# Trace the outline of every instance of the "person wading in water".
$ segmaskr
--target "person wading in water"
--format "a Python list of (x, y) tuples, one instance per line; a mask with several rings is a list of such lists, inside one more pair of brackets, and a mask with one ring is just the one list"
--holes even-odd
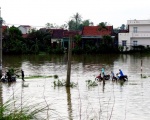
[(22, 80), (25, 81), (24, 78), (24, 72), (21, 68), (21, 72)]

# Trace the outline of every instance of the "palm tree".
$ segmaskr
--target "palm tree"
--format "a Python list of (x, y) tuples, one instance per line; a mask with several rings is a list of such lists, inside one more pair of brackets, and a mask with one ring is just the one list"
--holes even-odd
[(74, 15), (73, 16), (74, 21), (75, 19), (76, 27), (76, 31), (78, 28), (79, 23), (80, 24), (82, 16), (81, 18), (81, 16), (78, 12)]
[(54, 27), (54, 25), (50, 23), (46, 23), (45, 25), (47, 29), (48, 28), (49, 29)]

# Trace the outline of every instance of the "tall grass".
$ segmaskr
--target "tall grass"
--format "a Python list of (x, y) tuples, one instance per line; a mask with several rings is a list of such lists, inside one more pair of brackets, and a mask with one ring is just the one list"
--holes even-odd
[(34, 119), (34, 120), (38, 119), (39, 120), (39, 116), (36, 115), (39, 113), (41, 113), (45, 111), (46, 109), (46, 107), (41, 105), (44, 103), (39, 103), (32, 105), (28, 105), (30, 106), (26, 105), (26, 106), (18, 105), (17, 107), (13, 107), (14, 100), (13, 102), (13, 100), (9, 100), (3, 104), (0, 105), (0, 120), (29, 120)]

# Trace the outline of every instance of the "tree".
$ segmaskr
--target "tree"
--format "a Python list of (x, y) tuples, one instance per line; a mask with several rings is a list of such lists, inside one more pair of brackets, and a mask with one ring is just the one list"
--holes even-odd
[(78, 26), (81, 22), (81, 18), (82, 18), (80, 14), (78, 12), (74, 15), (73, 16), (74, 21), (75, 19), (76, 29), (77, 31), (78, 27)]
[(112, 45), (113, 41), (112, 37), (109, 35), (105, 35), (103, 36), (104, 44), (111, 45)]
[(79, 30), (82, 30), (84, 26), (93, 26), (93, 22), (90, 22), (90, 20), (86, 20), (82, 21), (82, 22), (79, 26), (79, 28), (78, 26)]
[(58, 28), (58, 24), (57, 26), (54, 22), (54, 24), (50, 23), (46, 23), (45, 25), (47, 29), (56, 28)]
[(125, 24), (122, 24), (120, 28), (120, 30), (125, 30)]
[(75, 35), (74, 37), (74, 41), (78, 47), (80, 47), (80, 43), (82, 39), (82, 36), (80, 35)]
[(68, 28), (70, 30), (83, 30), (81, 29), (85, 26), (92, 26), (95, 24), (88, 19), (83, 21), (82, 22), (82, 18), (80, 14), (79, 13), (75, 13), (77, 14), (73, 15), (72, 19), (67, 22)]
[(67, 29), (68, 28), (67, 24), (64, 24), (60, 26), (60, 28)]
[(10, 53), (16, 53), (16, 54), (24, 52), (23, 51), (23, 47), (22, 49), (23, 43), (23, 39), (21, 31), (16, 27), (15, 26), (11, 26), (8, 30), (7, 28), (7, 32), (4, 37), (3, 44), (3, 51), (6, 52), (6, 51)]
[(102, 22), (98, 24), (99, 27), (99, 31), (103, 30), (101, 29), (106, 29), (107, 31), (107, 26), (106, 28), (107, 22)]
[(71, 21), (68, 21), (67, 25), (68, 23), (68, 29), (71, 30), (76, 30), (76, 24), (74, 20), (69, 20)]

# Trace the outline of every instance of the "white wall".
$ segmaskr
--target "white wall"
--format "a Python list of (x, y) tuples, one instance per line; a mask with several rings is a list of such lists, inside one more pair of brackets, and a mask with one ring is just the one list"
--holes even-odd
[[(150, 45), (150, 20), (128, 20), (127, 22), (129, 26), (129, 33), (119, 33), (118, 36), (118, 41), (119, 43), (117, 44), (122, 45), (122, 41), (125, 40), (127, 41), (127, 45), (129, 48), (129, 50), (132, 44), (133, 46), (133, 41), (137, 41), (137, 45), (143, 45), (145, 46)], [(133, 27), (137, 27), (137, 33), (134, 33), (133, 31)]]
[(118, 43), (119, 41), (119, 45), (122, 45), (122, 41), (125, 40), (126, 40), (128, 45), (130, 44), (130, 33), (119, 33), (118, 40), (119, 38)]
[(21, 26), (17, 28), (19, 28), (19, 30), (23, 33), (21, 34), (26, 34), (27, 32), (25, 28)]
[(31, 28), (32, 27), (29, 27), (19, 26), (18, 29), (21, 30), (22, 34), (26, 34), (30, 32)]
[(145, 46), (149, 45), (150, 47), (150, 38), (132, 38), (131, 41), (131, 45), (133, 45), (133, 41), (137, 41), (137, 45), (141, 45)]
[(133, 27), (137, 27), (137, 31), (138, 33), (141, 32), (143, 33), (148, 32), (150, 33), (150, 25), (133, 25), (135, 26), (132, 25), (130, 26), (129, 27), (129, 32), (133, 32)]

